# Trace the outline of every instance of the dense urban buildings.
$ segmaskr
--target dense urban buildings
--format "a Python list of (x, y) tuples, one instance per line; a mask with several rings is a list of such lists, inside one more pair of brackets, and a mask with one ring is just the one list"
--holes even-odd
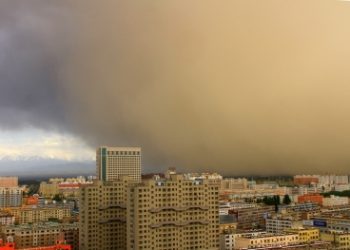
[(1, 234), (4, 239), (13, 239), (18, 249), (37, 247), (54, 246), (59, 240), (65, 240), (67, 244), (71, 245), (74, 250), (78, 249), (78, 225), (74, 223), (61, 223), (48, 222), (44, 223), (32, 224), (12, 225), (1, 227)]
[[(152, 174), (141, 176), (141, 149), (125, 147), (99, 147), (97, 151), (97, 178), (91, 177), (64, 178), (56, 177), (40, 183), (38, 194), (28, 194), (32, 189), (27, 186), (18, 186), (18, 179), (14, 177), (3, 178), (4, 186), (0, 190), (18, 190), (15, 197), (6, 192), (1, 196), (4, 200), (0, 214), (2, 238), (6, 244), (15, 244), (17, 249), (36, 248), (45, 247), (49, 249), (56, 249), (58, 240), (67, 244), (62, 246), (77, 250), (139, 250), (151, 249), (155, 250), (200, 249), (204, 250), (265, 249), (350, 249), (350, 209), (346, 177), (342, 175), (325, 175), (297, 176), (283, 182), (278, 181), (241, 178), (225, 178), (217, 173), (177, 173), (175, 168), (170, 168), (163, 174)], [(337, 191), (345, 188), (345, 192)]]

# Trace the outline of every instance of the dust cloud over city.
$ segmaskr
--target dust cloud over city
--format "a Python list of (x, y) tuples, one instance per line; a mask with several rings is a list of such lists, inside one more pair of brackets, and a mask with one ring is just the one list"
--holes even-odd
[[(25, 14), (41, 17), (37, 20), (44, 26), (40, 32), (17, 29), (17, 33), (31, 38), (33, 42), (28, 44), (38, 49), (33, 52), (31, 47), (23, 49), (33, 53), (19, 54), (14, 48), (20, 47), (21, 40), (16, 40), (18, 45), (9, 44), (7, 49), (29, 61), (32, 56), (46, 60), (35, 60), (36, 67), (25, 64), (15, 69), (17, 81), (12, 80), (13, 76), (0, 87), (27, 85), (26, 94), (15, 93), (24, 100), (19, 107), (12, 104), (11, 90), (0, 92), (0, 100), (6, 100), (6, 110), (1, 112), (17, 112), (21, 115), (2, 123), (8, 128), (28, 126), (64, 130), (79, 136), (93, 147), (101, 145), (142, 146), (144, 171), (161, 171), (170, 165), (184, 171), (215, 171), (228, 175), (259, 174), (332, 173), (344, 173), (350, 165), (350, 73), (349, 69), (350, 47), (350, 3), (337, 1), (224, 1), (220, 2), (208, 1), (89, 1), (66, 2), (42, 1), (40, 8), (26, 6)], [(0, 31), (10, 25), (8, 17), (3, 17)], [(20, 4), (10, 1), (3, 6), (20, 8)], [(45, 99), (39, 99), (38, 87), (45, 93)], [(9, 67), (1, 59), (2, 73)], [(52, 4), (56, 4), (55, 13), (49, 12)], [(67, 11), (57, 12), (57, 5)], [(42, 49), (49, 45), (49, 55)], [(49, 112), (41, 107), (48, 107), (56, 112)], [(50, 72), (43, 67), (49, 63)], [(26, 22), (22, 22), (19, 27), (26, 27)]]

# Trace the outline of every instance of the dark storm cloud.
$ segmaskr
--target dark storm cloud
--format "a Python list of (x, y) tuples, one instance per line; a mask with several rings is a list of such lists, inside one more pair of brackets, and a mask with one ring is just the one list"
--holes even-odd
[(11, 129), (32, 126), (43, 128), (58, 128), (61, 124), (64, 114), (58, 96), (58, 90), (57, 71), (67, 50), (68, 41), (65, 41), (65, 34), (70, 32), (70, 27), (64, 27), (67, 23), (68, 9), (65, 7), (50, 1), (50, 3), (43, 3), (43, 1), (1, 1), (0, 6), (0, 123), (3, 128)]
[[(346, 172), (350, 162), (350, 73), (348, 69), (350, 54), (350, 6), (346, 2), (326, 1), (223, 1), (219, 3), (211, 1), (71, 1), (71, 6), (54, 5), (51, 1), (41, 1), (39, 9), (26, 5), (22, 10), (40, 18), (43, 26), (27, 29), (26, 21), (22, 24), (24, 31), (13, 26), (5, 14), (4, 26), (22, 39), (8, 45), (11, 52), (23, 47), (35, 53), (24, 57), (34, 61), (30, 66), (17, 64), (12, 54), (7, 57), (14, 67), (18, 65), (23, 68), (17, 77), (29, 80), (29, 85), (17, 85), (19, 102), (4, 99), (2, 106), (21, 114), (19, 123), (37, 125), (36, 121), (42, 118), (44, 127), (55, 124), (80, 136), (94, 146), (102, 144), (115, 145), (141, 145), (144, 151), (146, 172), (166, 166), (176, 166), (188, 171), (197, 170), (214, 170), (225, 174), (321, 172)], [(30, 98), (23, 93), (40, 86), (44, 89)], [(11, 97), (11, 85), (7, 83), (7, 96)], [(18, 9), (18, 5), (12, 5), (11, 13)]]

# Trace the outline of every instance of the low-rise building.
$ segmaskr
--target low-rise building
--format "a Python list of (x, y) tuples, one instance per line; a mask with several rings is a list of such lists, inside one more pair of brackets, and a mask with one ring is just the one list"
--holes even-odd
[(0, 187), (0, 208), (9, 207), (17, 207), (22, 205), (22, 201), (23, 193), (22, 188), (18, 187)]
[(323, 206), (328, 207), (341, 206), (348, 205), (349, 203), (349, 198), (347, 197), (341, 197), (332, 195), (329, 197), (324, 197), (323, 200)]
[(247, 189), (248, 187), (248, 182), (246, 178), (225, 178), (221, 180), (221, 185), (220, 190), (224, 190), (241, 189)]
[(267, 232), (259, 231), (253, 231), (255, 232), (249, 231), (251, 232), (246, 231), (228, 230), (227, 229), (225, 230), (220, 232), (220, 250), (231, 250), (236, 249), (236, 245), (235, 242), (236, 238), (240, 237), (249, 236), (249, 237), (253, 236), (257, 236), (260, 234), (265, 233)]
[(302, 226), (302, 220), (297, 220), (299, 219), (289, 215), (283, 215), (279, 214), (277, 215), (269, 216), (266, 220), (266, 231), (269, 233), (283, 233), (285, 230), (293, 228), (298, 228)]
[(13, 215), (6, 211), (0, 211), (0, 226), (9, 225), (13, 225), (15, 222), (15, 217)]
[(350, 233), (345, 233), (334, 231), (329, 231), (321, 233), (320, 238), (321, 236), (321, 240), (326, 241), (331, 243), (332, 247), (331, 249), (337, 249), (341, 250), (350, 249)]
[(50, 198), (50, 199), (54, 197), (55, 195), (59, 193), (58, 184), (57, 182), (48, 183), (46, 182), (41, 182), (40, 185), (39, 192), (41, 195), (42, 196), (46, 198)]
[(8, 188), (15, 187), (13, 188), (18, 187), (18, 177), (16, 176), (0, 176), (0, 187), (6, 187)]
[(268, 216), (268, 215), (273, 213), (274, 211), (274, 207), (272, 206), (257, 206), (259, 207), (245, 208), (234, 209), (232, 213), (236, 215), (238, 224), (236, 228), (243, 229), (258, 229), (265, 228), (265, 220)]
[(251, 249), (258, 248), (279, 247), (283, 247), (297, 245), (300, 243), (299, 240), (299, 235), (296, 233), (274, 234), (264, 233), (260, 233), (262, 234), (254, 235), (243, 235), (235, 239), (235, 249)]
[(304, 194), (306, 195), (302, 195), (298, 196), (298, 203), (302, 203), (309, 202), (315, 203), (321, 206), (322, 206), (323, 202), (323, 196), (319, 194)]
[(45, 222), (51, 220), (56, 220), (60, 221), (71, 216), (71, 210), (69, 207), (65, 206), (58, 206), (52, 205), (54, 206), (36, 207), (29, 207), (13, 208), (8, 210), (9, 212), (15, 216), (16, 220), (19, 224), (32, 223)]
[(48, 223), (28, 224), (7, 226), (1, 227), (2, 239), (13, 239), (16, 246), (19, 249), (43, 246), (50, 246), (55, 245), (58, 241), (62, 239), (66, 240), (67, 244), (74, 246), (76, 250), (78, 245), (76, 243), (79, 241), (78, 236), (78, 225), (75, 223), (60, 223), (46, 222)]
[(315, 228), (292, 228), (290, 229), (286, 229), (285, 231), (289, 233), (295, 233), (299, 235), (299, 243), (303, 244), (306, 243), (310, 243), (315, 242), (320, 240), (320, 233), (319, 229)]

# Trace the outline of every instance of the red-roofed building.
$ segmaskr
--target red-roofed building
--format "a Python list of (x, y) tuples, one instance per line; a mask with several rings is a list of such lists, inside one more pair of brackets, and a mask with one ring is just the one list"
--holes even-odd
[(25, 204), (28, 205), (38, 205), (38, 203), (39, 197), (37, 196), (31, 196), (24, 199), (25, 200)]
[(319, 194), (304, 194), (306, 195), (302, 195), (298, 196), (298, 203), (302, 203), (309, 202), (316, 203), (321, 206), (322, 206), (323, 202), (323, 196)]

